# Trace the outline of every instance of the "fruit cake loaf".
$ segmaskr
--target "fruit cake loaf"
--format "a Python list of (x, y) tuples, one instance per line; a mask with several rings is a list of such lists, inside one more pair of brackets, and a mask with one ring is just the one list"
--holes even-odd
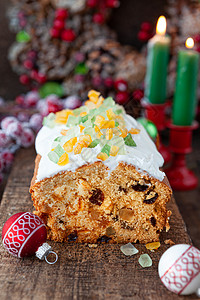
[(167, 210), (166, 204), (171, 198), (171, 190), (163, 181), (165, 174), (159, 169), (163, 163), (163, 159), (142, 125), (129, 115), (125, 114), (124, 109), (115, 103), (111, 97), (104, 99), (97, 91), (90, 91), (84, 106), (74, 110), (64, 110), (55, 114), (51, 114), (44, 119), (44, 125), (38, 134), (36, 140), (36, 148), (37, 154), (34, 175), (31, 184), (30, 191), (35, 209), (35, 213), (41, 217), (47, 226), (48, 238), (57, 241), (73, 241), (90, 243), (103, 242), (117, 243), (136, 242), (145, 243), (159, 240), (160, 232), (164, 229), (169, 230), (168, 222), (171, 212)]

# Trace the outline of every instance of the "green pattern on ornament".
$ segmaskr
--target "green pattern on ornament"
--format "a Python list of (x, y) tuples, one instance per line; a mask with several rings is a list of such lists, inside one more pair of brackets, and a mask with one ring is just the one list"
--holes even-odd
[(158, 131), (156, 125), (152, 122), (145, 118), (138, 118), (137, 121), (141, 124), (142, 124), (144, 128), (145, 128), (147, 132), (153, 140), (155, 140), (158, 134)]

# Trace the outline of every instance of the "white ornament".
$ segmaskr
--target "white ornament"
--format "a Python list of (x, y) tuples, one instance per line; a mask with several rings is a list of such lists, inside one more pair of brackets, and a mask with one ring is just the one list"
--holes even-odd
[(171, 291), (179, 295), (189, 295), (197, 292), (200, 288), (200, 251), (193, 246), (184, 244), (179, 244), (171, 247), (162, 255), (159, 262), (158, 269), (159, 275), (163, 284)]

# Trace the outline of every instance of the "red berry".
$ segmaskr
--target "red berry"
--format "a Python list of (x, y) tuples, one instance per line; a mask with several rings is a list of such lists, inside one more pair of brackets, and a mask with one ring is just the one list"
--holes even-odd
[(38, 92), (34, 91), (30, 91), (32, 92), (28, 92), (25, 97), (25, 103), (27, 107), (35, 107), (40, 98)]
[(128, 86), (127, 82), (123, 79), (118, 79), (114, 82), (114, 86), (117, 91), (123, 92), (127, 90)]
[(36, 70), (32, 70), (30, 75), (32, 79), (36, 80), (38, 75), (38, 71)]
[(113, 85), (113, 79), (111, 77), (107, 77), (104, 81), (105, 86), (109, 88), (111, 88)]
[(97, 13), (93, 15), (93, 22), (99, 24), (103, 24), (105, 20), (105, 19), (102, 13)]
[(27, 148), (33, 144), (35, 136), (34, 135), (33, 131), (29, 128), (23, 128), (23, 131), (21, 136), (20, 141), (19, 140), (21, 146)]
[(14, 122), (17, 122), (18, 121), (17, 118), (16, 118), (12, 116), (7, 116), (9, 117), (5, 117), (1, 122), (1, 128), (4, 130), (6, 130), (9, 125), (10, 124)]
[(24, 85), (28, 85), (30, 82), (30, 77), (29, 79), (28, 75), (24, 74), (22, 75), (21, 75), (19, 79), (22, 84)]
[(97, 77), (92, 78), (92, 83), (96, 88), (100, 86), (102, 84), (102, 80), (100, 76), (95, 76)]
[(55, 113), (59, 111), (60, 110), (60, 106), (56, 104), (49, 104), (48, 107), (48, 112), (51, 113)]
[(55, 95), (49, 95), (46, 99), (47, 104), (48, 108), (48, 112), (50, 113), (52, 112), (54, 113), (62, 109), (63, 107), (62, 101), (60, 101), (58, 97)]
[(21, 19), (19, 22), (21, 28), (22, 26), (22, 28), (26, 26), (27, 22), (25, 19)]
[(36, 52), (34, 50), (30, 50), (27, 55), (28, 58), (33, 59), (36, 57)]
[(4, 150), (6, 151), (3, 151), (2, 156), (3, 161), (4, 169), (8, 169), (11, 165), (14, 159), (14, 155), (8, 150)]
[(148, 41), (151, 37), (151, 36), (148, 32), (144, 31), (140, 31), (138, 34), (138, 38), (139, 40), (144, 42)]
[(17, 115), (17, 119), (21, 122), (27, 122), (29, 120), (30, 116), (28, 113), (24, 112), (19, 112)]
[(27, 69), (31, 70), (33, 67), (33, 62), (30, 60), (28, 59), (23, 62), (23, 66)]
[(194, 41), (197, 43), (200, 43), (200, 34), (196, 34), (194, 37)]
[(41, 84), (45, 83), (47, 80), (47, 79), (46, 75), (42, 74), (43, 73), (39, 73), (38, 72), (36, 81)]
[(24, 16), (24, 15), (23, 11), (19, 11), (17, 15), (19, 18), (23, 18)]
[(153, 29), (152, 24), (149, 22), (143, 22), (141, 25), (141, 31), (149, 32), (150, 33)]
[(200, 47), (198, 47), (197, 46), (196, 51), (200, 53)]
[(93, 8), (97, 6), (98, 2), (98, 0), (87, 0), (87, 6)]
[(144, 96), (144, 92), (142, 90), (138, 89), (134, 91), (133, 94), (133, 99), (140, 101)]
[(55, 14), (55, 18), (61, 20), (59, 19), (64, 20), (68, 17), (68, 11), (66, 9), (58, 8), (60, 9), (56, 9)]
[(48, 109), (48, 105), (45, 99), (40, 99), (37, 104), (37, 109), (40, 113), (42, 116), (43, 117), (48, 115), (49, 114)]
[(38, 113), (34, 114), (33, 114), (30, 119), (29, 122), (31, 128), (37, 132), (42, 127), (43, 117)]
[(11, 143), (11, 138), (7, 135), (6, 134), (3, 130), (0, 129), (0, 148), (4, 148), (9, 145), (10, 141)]
[(65, 21), (60, 19), (55, 19), (53, 24), (53, 28), (58, 30), (62, 30), (65, 26)]
[(119, 7), (120, 3), (118, 0), (107, 0), (106, 2), (106, 6), (110, 8), (114, 8)]
[(80, 52), (76, 52), (74, 56), (75, 60), (78, 62), (83, 62), (85, 59), (85, 55), (84, 54)]
[(82, 104), (81, 100), (76, 96), (75, 95), (73, 96), (74, 95), (67, 97), (65, 100), (64, 104), (64, 108), (71, 109), (75, 109), (81, 106)]
[(74, 41), (76, 37), (75, 32), (71, 29), (64, 29), (61, 33), (61, 39), (65, 41), (70, 42)]
[(20, 95), (16, 97), (15, 101), (18, 105), (22, 105), (23, 107), (25, 98), (23, 95)]
[(59, 30), (55, 28), (51, 28), (50, 30), (50, 34), (52, 38), (59, 38), (60, 36), (60, 30)]
[(45, 75), (41, 73), (40, 73), (36, 70), (32, 70), (31, 73), (31, 78), (35, 80), (36, 81), (41, 84), (45, 83), (47, 79)]
[(10, 123), (6, 129), (5, 132), (6, 134), (14, 139), (16, 139), (16, 140), (20, 138), (22, 134), (23, 129), (21, 123), (19, 121), (15, 121), (15, 122)]
[(76, 82), (80, 82), (79, 83), (84, 81), (85, 77), (85, 76), (80, 74), (76, 74), (74, 78)]
[(116, 101), (117, 103), (122, 105), (126, 103), (128, 100), (129, 96), (128, 92), (124, 91), (125, 92), (118, 92), (116, 95)]
[(57, 95), (53, 94), (49, 95), (46, 97), (46, 100), (47, 104), (59, 104), (60, 102), (60, 101)]

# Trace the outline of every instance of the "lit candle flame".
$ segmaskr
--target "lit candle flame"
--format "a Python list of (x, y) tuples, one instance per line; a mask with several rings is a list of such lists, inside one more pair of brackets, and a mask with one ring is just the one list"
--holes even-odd
[(164, 16), (160, 16), (157, 22), (156, 31), (157, 34), (161, 35), (165, 35), (166, 31), (166, 26), (167, 26), (166, 22), (166, 18)]
[(185, 46), (190, 49), (192, 49), (194, 46), (194, 40), (192, 38), (188, 38), (185, 43)]

